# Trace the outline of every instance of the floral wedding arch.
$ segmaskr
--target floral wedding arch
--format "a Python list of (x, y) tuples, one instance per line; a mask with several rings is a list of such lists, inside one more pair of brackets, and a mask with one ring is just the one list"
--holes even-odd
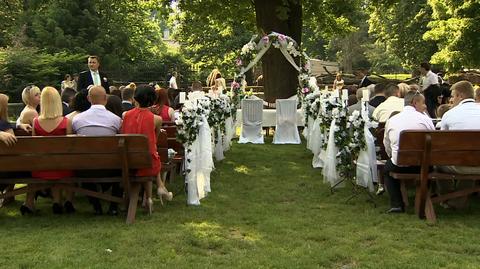
[[(307, 94), (318, 89), (315, 77), (311, 77), (310, 72), (310, 64), (308, 55), (300, 49), (296, 41), (290, 37), (276, 32), (271, 33), (263, 36), (257, 35), (253, 36), (249, 42), (242, 47), (240, 55), (236, 61), (236, 65), (240, 73), (235, 75), (235, 80), (232, 84), (232, 90), (235, 95), (242, 96), (244, 92), (244, 86), (245, 73), (258, 63), (258, 62), (272, 45), (275, 48), (280, 50), (287, 60), (299, 73), (298, 77), (299, 83), (298, 92), (298, 96), (302, 102)], [(298, 66), (294, 59), (298, 59), (299, 64)]]

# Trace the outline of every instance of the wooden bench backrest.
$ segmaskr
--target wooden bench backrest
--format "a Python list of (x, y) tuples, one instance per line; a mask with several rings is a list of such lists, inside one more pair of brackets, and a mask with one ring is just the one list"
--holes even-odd
[(151, 156), (149, 150), (148, 141), (146, 137), (142, 135), (117, 135), (115, 136), (100, 136), (94, 137), (80, 136), (36, 137), (18, 137), (17, 143), (9, 148), (0, 142), (0, 171), (24, 171), (47, 170), (71, 170), (94, 169), (121, 169), (123, 166), (123, 160), (121, 152), (125, 149), (129, 169), (135, 169), (151, 167)]
[(424, 151), (430, 147), (431, 154), (427, 157), (429, 165), (452, 165), (475, 166), (480, 166), (480, 135), (480, 131), (476, 130), (467, 130), (463, 131), (403, 131), (400, 136), (400, 140), (399, 147), (397, 165), (421, 165)]

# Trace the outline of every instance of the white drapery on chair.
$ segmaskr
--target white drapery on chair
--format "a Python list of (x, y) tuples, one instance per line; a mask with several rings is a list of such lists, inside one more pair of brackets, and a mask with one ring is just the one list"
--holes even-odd
[(186, 150), (186, 159), (191, 160), (191, 161), (185, 163), (187, 171), (189, 171), (186, 176), (187, 190), (188, 193), (187, 198), (187, 204), (192, 205), (200, 205), (200, 200), (205, 197), (211, 191), (210, 182), (210, 174), (214, 166), (212, 154), (212, 144), (211, 140), (212, 136), (210, 127), (205, 116), (202, 116), (202, 124), (200, 127), (199, 133), (197, 138), (190, 147), (190, 151)]
[(297, 105), (297, 101), (290, 99), (276, 99), (276, 128), (273, 140), (273, 144), (299, 144), (301, 143), (296, 121)]
[(264, 144), (264, 139), (262, 131), (263, 105), (263, 100), (259, 99), (242, 99), (242, 128), (241, 135), (239, 139), (238, 143), (245, 143)]
[(324, 166), (322, 172), (323, 177), (325, 183), (329, 183), (331, 187), (335, 186), (340, 187), (340, 185), (337, 185), (341, 180), (338, 173), (336, 168), (337, 164), (337, 155), (339, 151), (335, 143), (334, 131), (335, 129), (336, 120), (334, 118), (331, 123), (329, 136), (328, 137), (328, 141), (326, 153), (326, 157), (324, 161)]
[(360, 152), (359, 156), (357, 160), (356, 175), (356, 184), (369, 189), (370, 193), (374, 191), (374, 187), (373, 183), (378, 181), (378, 175), (375, 146), (374, 142), (374, 138), (368, 128), (368, 123), (370, 120), (368, 114), (368, 107), (366, 106), (366, 102), (362, 101), (361, 108), (361, 116), (366, 122), (364, 129), (364, 133), (366, 148), (364, 151)]

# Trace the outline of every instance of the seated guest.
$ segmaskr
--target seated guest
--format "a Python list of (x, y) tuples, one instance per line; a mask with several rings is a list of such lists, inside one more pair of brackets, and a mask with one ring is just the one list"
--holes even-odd
[[(452, 85), (452, 108), (443, 115), (441, 122), (441, 130), (480, 130), (480, 106), (474, 102), (474, 91), (471, 83), (467, 81), (461, 81)], [(465, 180), (461, 180), (456, 183), (452, 181), (443, 181), (438, 180), (437, 185), (441, 194), (454, 189), (460, 190), (474, 186), (475, 181)], [(480, 167), (454, 166), (443, 166), (438, 169), (444, 172), (458, 174), (480, 174)], [(453, 200), (449, 200), (447, 203), (452, 206), (459, 207), (466, 205), (467, 198), (458, 198)]]
[(166, 89), (164, 89), (160, 88), (155, 90), (156, 96), (156, 100), (154, 105), (149, 108), (152, 113), (161, 117), (163, 122), (164, 121), (173, 121), (174, 119), (174, 109), (169, 106), (168, 93)]
[(401, 112), (389, 119), (386, 123), (383, 143), (384, 143), (386, 153), (391, 158), (387, 160), (384, 169), (384, 179), (390, 198), (390, 208), (386, 213), (397, 213), (404, 212), (404, 204), (402, 198), (400, 186), (400, 182), (396, 179), (390, 176), (390, 172), (405, 173), (416, 173), (420, 171), (420, 167), (403, 167), (397, 166), (397, 157), (399, 145), (400, 133), (405, 130), (435, 130), (431, 119), (424, 114), (426, 110), (425, 100), (422, 94), (412, 92), (408, 92), (404, 98), (405, 106), (402, 112)]
[[(42, 90), (41, 97), (41, 108), (39, 117), (35, 118), (33, 124), (33, 130), (32, 135), (36, 136), (62, 136), (72, 133), (70, 120), (62, 115), (62, 107), (61, 98), (57, 90), (52, 87), (46, 87)], [(73, 192), (69, 191), (66, 191), (66, 200), (63, 207), (61, 205), (61, 190), (58, 184), (52, 187), (53, 204), (52, 209), (54, 214), (62, 214), (64, 209), (66, 213), (74, 213), (75, 209), (72, 204), (73, 198)], [(72, 176), (73, 175), (72, 171), (62, 170), (58, 170), (56, 171), (32, 171), (32, 177), (50, 180), (56, 180)], [(27, 203), (20, 208), (22, 214), (31, 213), (33, 209), (33, 197), (32, 193), (27, 193)]]
[(348, 106), (354, 105), (354, 104), (358, 103), (358, 101), (356, 95), (357, 94), (352, 94), (348, 96), (347, 105)]
[[(443, 104), (438, 107), (436, 112), (437, 118), (437, 119), (441, 119), (445, 113), (449, 110), (450, 110), (451, 106), (450, 104)], [(441, 120), (440, 120), (435, 124), (436, 129), (440, 129), (441, 127)]]
[(409, 85), (405, 83), (399, 83), (397, 86), (399, 87), (400, 93), (400, 98), (404, 98), (404, 97), (408, 91), (409, 92), (411, 90)]
[(375, 120), (379, 122), (386, 122), (390, 116), (392, 112), (397, 111), (402, 111), (404, 107), (404, 100), (401, 98), (399, 98), (400, 93), (398, 85), (390, 84), (385, 91), (385, 95), (387, 99), (376, 107), (372, 115)]
[[(120, 132), (121, 124), (121, 118), (113, 113), (107, 110), (105, 106), (107, 103), (107, 95), (105, 89), (101, 86), (93, 86), (88, 93), (88, 99), (92, 106), (86, 111), (77, 115), (73, 120), (72, 126), (74, 133), (87, 136), (114, 136)], [(120, 174), (120, 171), (96, 171), (78, 171), (77, 175), (84, 177), (101, 177), (116, 176)], [(105, 190), (112, 186), (112, 195), (119, 197), (123, 196), (118, 182), (113, 184), (101, 184), (102, 189)], [(98, 198), (93, 197), (89, 197), (89, 200), (93, 207), (96, 215), (101, 215), (103, 213), (102, 207)], [(108, 213), (112, 215), (118, 215), (118, 205), (112, 202), (109, 209)], [(93, 191), (97, 191), (97, 184), (93, 183), (84, 183), (83, 187)]]
[(38, 116), (37, 109), (40, 103), (40, 99), (41, 91), (37, 86), (31, 85), (25, 88), (22, 92), (22, 101), (26, 106), (21, 112), (19, 117), (17, 120), (17, 125), (22, 124), (26, 124), (33, 125), (33, 119)]
[(81, 91), (76, 93), (74, 98), (72, 99), (71, 106), (72, 112), (66, 116), (70, 121), (73, 121), (73, 118), (77, 115), (89, 109), (91, 105), (87, 98), (87, 92), (85, 91)]
[(476, 103), (480, 103), (480, 87), (477, 87), (475, 90), (475, 101)]
[[(147, 176), (156, 177), (157, 181), (157, 193), (161, 199), (165, 198), (170, 201), (174, 195), (166, 189), (160, 175), (161, 165), (160, 158), (157, 151), (157, 137), (161, 130), (162, 122), (161, 117), (153, 114), (148, 108), (154, 104), (156, 97), (154, 88), (143, 84), (136, 89), (134, 98), (139, 106), (131, 110), (124, 113), (122, 129), (122, 133), (127, 134), (141, 134), (146, 135), (149, 141), (150, 151), (152, 158), (152, 167), (148, 169), (139, 169), (136, 174), (138, 176)], [(150, 181), (144, 184), (145, 196), (144, 202), (150, 213), (151, 213), (153, 204), (152, 195), (152, 183)]]
[(110, 93), (111, 95), (115, 95), (119, 97), (120, 99), (121, 97), (121, 92), (122, 94), (121, 90), (120, 90), (115, 86), (111, 86), (109, 87)]
[(424, 89), (423, 94), (425, 96), (428, 114), (433, 118), (436, 118), (436, 110), (438, 106), (441, 101), (442, 94), (442, 90), (438, 84), (433, 84)]
[[(356, 97), (358, 101), (357, 103), (348, 107), (348, 114), (350, 115), (355, 111), (361, 111), (361, 104), (363, 96), (363, 90), (367, 88), (359, 88), (356, 93)], [(368, 103), (367, 102), (368, 108), (368, 115), (371, 119), (372, 118), (372, 114), (375, 108)]]
[(72, 88), (65, 88), (62, 93), (61, 96), (62, 102), (62, 106), (63, 116), (65, 116), (69, 114), (73, 111), (70, 106), (73, 99), (76, 93), (76, 91)]
[(374, 85), (374, 97), (370, 99), (369, 104), (374, 107), (376, 107), (386, 100), (385, 93), (386, 85), (382, 83), (381, 83)]
[(128, 111), (135, 107), (133, 103), (133, 96), (135, 91), (133, 88), (127, 87), (123, 89), (122, 94), (122, 103), (123, 111)]
[(111, 94), (107, 96), (107, 102), (105, 106), (107, 110), (111, 112), (121, 118), (124, 111), (123, 112), (122, 102), (121, 98), (115, 95), (111, 95)]

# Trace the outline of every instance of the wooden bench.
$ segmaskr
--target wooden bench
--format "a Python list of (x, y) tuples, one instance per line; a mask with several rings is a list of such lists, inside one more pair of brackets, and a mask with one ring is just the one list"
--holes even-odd
[(120, 198), (70, 185), (63, 185), (61, 188), (106, 200), (123, 204), (128, 207), (127, 224), (134, 223), (141, 182), (152, 181), (152, 177), (136, 177), (131, 175), (131, 170), (151, 167), (152, 159), (149, 151), (148, 140), (144, 135), (117, 135), (115, 136), (98, 136), (94, 137), (80, 136), (34, 137), (18, 137), (17, 143), (9, 148), (0, 142), (0, 172), (6, 172), (45, 170), (67, 170), (118, 169), (122, 171), (122, 175), (117, 177), (99, 178), (89, 178), (75, 177), (56, 180), (44, 180), (36, 178), (0, 178), (0, 184), (29, 184), (29, 185), (0, 195), (0, 199), (42, 189), (48, 188), (57, 183), (82, 183), (86, 182), (95, 183), (121, 182), (126, 194), (124, 198)]
[(464, 197), (476, 192), (480, 192), (480, 186), (475, 186), (471, 188), (452, 192), (444, 195), (432, 196), (429, 190), (429, 182), (435, 180), (480, 180), (480, 175), (465, 175), (435, 172), (431, 172), (431, 166), (480, 166), (480, 131), (468, 130), (463, 131), (405, 131), (401, 133), (400, 138), (398, 154), (397, 165), (402, 166), (420, 166), (420, 174), (412, 174), (390, 173), (392, 177), (402, 181), (409, 180), (413, 180), (416, 182), (415, 211), (420, 218), (426, 217), (428, 221), (436, 222), (436, 215), (433, 207), (433, 203), (439, 203), (453, 198)]

